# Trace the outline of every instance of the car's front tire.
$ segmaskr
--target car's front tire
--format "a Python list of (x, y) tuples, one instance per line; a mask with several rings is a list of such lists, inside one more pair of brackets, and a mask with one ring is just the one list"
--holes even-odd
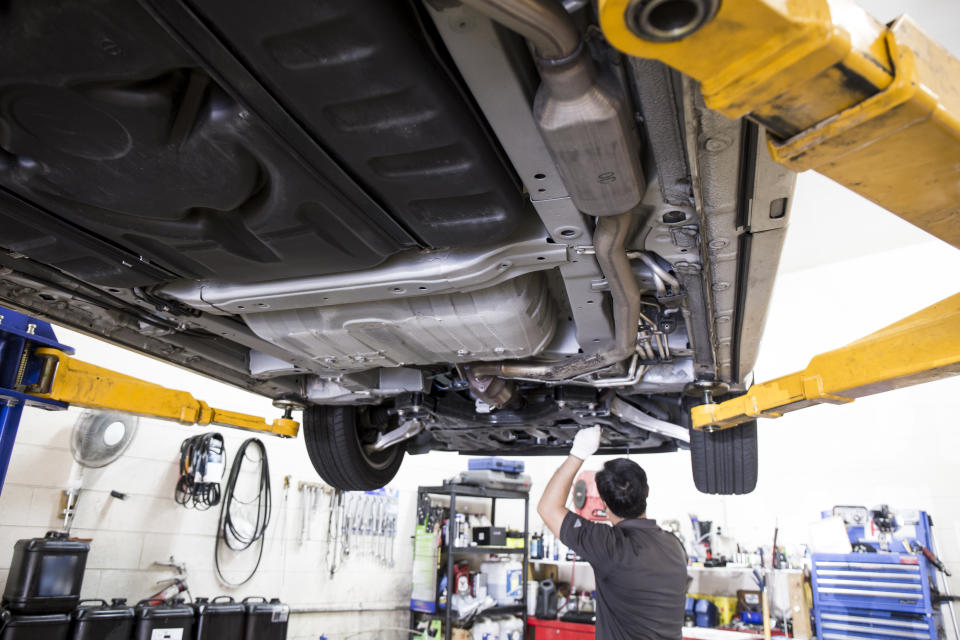
[(405, 451), (405, 444), (401, 443), (379, 452), (369, 450), (368, 445), (376, 440), (376, 429), (366, 424), (364, 418), (365, 409), (351, 406), (311, 406), (303, 411), (303, 432), (308, 455), (315, 469), (324, 481), (335, 488), (343, 490), (373, 490), (384, 486), (394, 478), (402, 463)]

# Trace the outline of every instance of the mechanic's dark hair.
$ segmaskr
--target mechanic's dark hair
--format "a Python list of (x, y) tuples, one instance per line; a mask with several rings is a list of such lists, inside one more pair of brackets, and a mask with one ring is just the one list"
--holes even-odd
[(617, 458), (606, 462), (603, 469), (597, 473), (595, 477), (598, 493), (611, 512), (618, 517), (627, 519), (638, 517), (645, 513), (648, 489), (647, 478), (643, 469), (636, 463), (625, 458)]

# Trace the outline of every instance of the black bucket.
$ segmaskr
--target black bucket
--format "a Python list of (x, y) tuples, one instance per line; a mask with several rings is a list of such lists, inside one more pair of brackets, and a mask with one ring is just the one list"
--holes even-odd
[[(133, 632), (135, 619), (135, 612), (133, 608), (127, 605), (125, 599), (115, 599), (109, 604), (104, 600), (83, 600), (72, 615), (73, 622), (70, 640), (129, 640)], [(96, 605), (85, 603), (97, 603)]]
[(169, 604), (151, 604), (147, 601), (141, 601), (135, 608), (136, 619), (133, 640), (187, 640), (192, 638), (194, 623), (194, 611), (192, 607), (179, 601)]
[(279, 599), (275, 598), (268, 601), (266, 598), (250, 597), (244, 599), (243, 603), (246, 609), (246, 620), (244, 636), (244, 640), (286, 640), (290, 609), (289, 605), (281, 603)]
[(9, 611), (2, 611), (0, 615), (0, 640), (68, 640), (70, 627), (70, 616), (66, 614), (24, 615), (15, 614)]
[(48, 532), (44, 538), (23, 539), (16, 542), (8, 576), (2, 599), (4, 606), (12, 612), (28, 614), (51, 613), (70, 613), (78, 604), (89, 547), (88, 543), (68, 539), (65, 533)]
[(193, 605), (195, 613), (195, 631), (194, 640), (243, 640), (246, 608), (243, 604), (235, 602), (231, 596), (220, 596), (210, 600), (203, 598), (196, 598)]

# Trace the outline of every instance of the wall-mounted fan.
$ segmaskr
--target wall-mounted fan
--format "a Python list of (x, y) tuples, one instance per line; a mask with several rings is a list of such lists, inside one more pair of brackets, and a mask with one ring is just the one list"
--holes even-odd
[(86, 410), (79, 417), (73, 428), (71, 440), (71, 449), (75, 460), (86, 468), (101, 468), (113, 462), (123, 454), (135, 437), (139, 420), (136, 416), (115, 412), (105, 412)]
[(61, 514), (64, 519), (62, 531), (66, 533), (70, 530), (75, 513), (82, 485), (84, 468), (102, 468), (117, 460), (131, 444), (136, 434), (139, 421), (138, 417), (123, 413), (85, 410), (78, 418), (72, 430), (71, 439), (71, 448), (75, 463), (72, 468), (70, 480), (61, 500)]

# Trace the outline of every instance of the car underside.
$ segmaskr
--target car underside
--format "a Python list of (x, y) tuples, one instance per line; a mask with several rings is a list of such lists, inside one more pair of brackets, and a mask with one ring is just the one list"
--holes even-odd
[(688, 408), (704, 397), (741, 393), (749, 385), (789, 214), (795, 175), (771, 161), (757, 125), (724, 117), (704, 107), (696, 83), (656, 62), (622, 55), (605, 43), (591, 3), (574, 1), (324, 0), (264, 3), (247, 0), (13, 1), (6, 4), (0, 40), (0, 301), (20, 309), (304, 410), (304, 435), (312, 461), (324, 480), (342, 489), (370, 489), (389, 483), (405, 454), (436, 450), (503, 455), (563, 454), (582, 426), (603, 425), (602, 453), (671, 451), (692, 446), (696, 485), (708, 492), (743, 493), (756, 482), (756, 426), (712, 434), (690, 431)]

